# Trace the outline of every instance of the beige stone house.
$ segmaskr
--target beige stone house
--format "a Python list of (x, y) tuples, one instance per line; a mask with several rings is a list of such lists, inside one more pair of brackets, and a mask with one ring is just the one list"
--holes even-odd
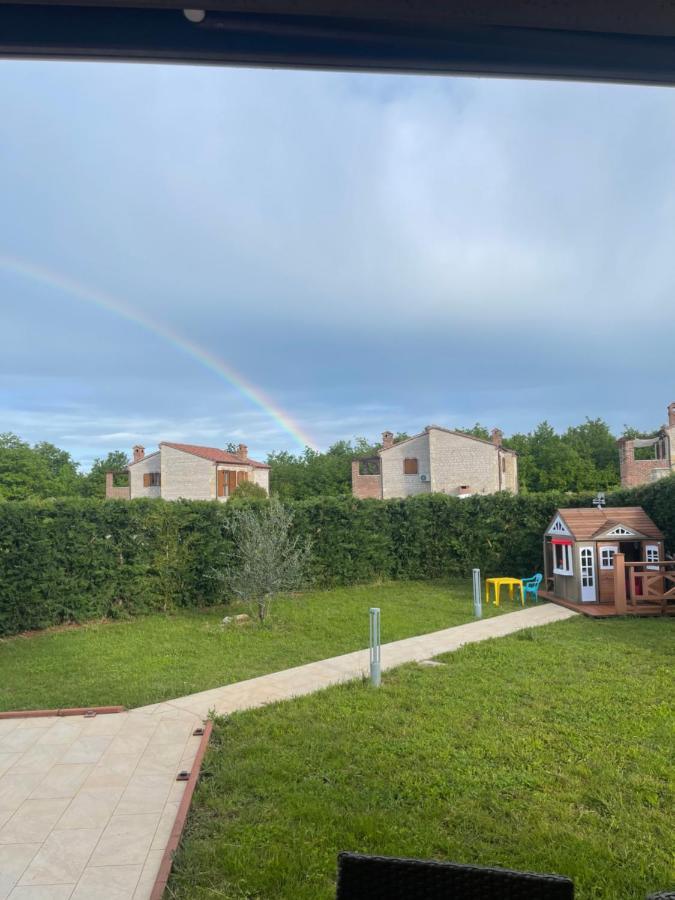
[(240, 444), (236, 454), (217, 448), (188, 444), (161, 442), (157, 451), (147, 454), (144, 447), (138, 445), (133, 448), (133, 460), (128, 464), (129, 487), (113, 487), (113, 473), (107, 473), (106, 488), (106, 497), (132, 499), (140, 497), (169, 499), (216, 500), (225, 501), (241, 481), (250, 481), (262, 487), (269, 493), (269, 466), (249, 458), (246, 445)]
[[(667, 407), (668, 424), (662, 426), (656, 437), (643, 439), (632, 439), (622, 438), (618, 440), (621, 481), (622, 486), (629, 488), (652, 482), (675, 472), (675, 401)], [(640, 458), (636, 458), (636, 450), (641, 450)]]
[(487, 494), (502, 491), (518, 492), (517, 453), (502, 446), (502, 431), (493, 429), (492, 440), (488, 441), (431, 424), (422, 433), (395, 443), (392, 432), (383, 432), (381, 449), (374, 456), (357, 460), (352, 463), (352, 493), (358, 498), (396, 498), (428, 493), (444, 493), (461, 497), (476, 494)]

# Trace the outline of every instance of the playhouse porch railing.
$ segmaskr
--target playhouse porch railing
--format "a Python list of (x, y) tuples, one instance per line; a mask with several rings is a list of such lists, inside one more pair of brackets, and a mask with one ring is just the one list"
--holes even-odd
[(618, 612), (630, 612), (646, 605), (658, 605), (663, 613), (667, 611), (669, 604), (675, 605), (675, 561), (642, 562), (626, 562), (623, 554), (616, 554), (614, 559), (615, 575), (615, 605)]

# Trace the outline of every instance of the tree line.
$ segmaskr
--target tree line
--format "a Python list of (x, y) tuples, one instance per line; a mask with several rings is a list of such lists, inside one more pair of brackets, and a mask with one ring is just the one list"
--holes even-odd
[[(547, 491), (580, 492), (612, 489), (620, 484), (618, 450), (615, 437), (605, 421), (587, 418), (584, 422), (559, 433), (545, 420), (529, 433), (515, 433), (503, 439), (504, 446), (518, 452), (520, 490), (525, 493), (538, 493)], [(48, 442), (42, 442), (31, 445), (13, 433), (0, 434), (0, 500), (17, 500), (75, 496), (105, 497), (105, 472), (114, 471), (116, 484), (126, 484), (127, 454), (119, 449), (95, 460), (89, 472), (84, 473), (69, 453)], [(351, 465), (353, 460), (375, 453), (381, 446), (362, 437), (338, 441), (322, 453), (309, 448), (296, 454), (285, 451), (269, 453), (267, 460), (271, 467), (270, 488), (281, 500), (300, 500), (321, 496), (337, 496), (351, 494)], [(491, 435), (485, 426), (477, 423), (471, 427), (456, 430), (489, 440)], [(654, 436), (625, 425), (623, 433), (626, 437)], [(394, 440), (399, 441), (409, 436), (399, 432)]]

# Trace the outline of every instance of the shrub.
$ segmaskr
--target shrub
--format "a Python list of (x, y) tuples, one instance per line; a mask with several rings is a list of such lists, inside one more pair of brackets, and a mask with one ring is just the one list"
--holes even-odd
[[(210, 501), (108, 500), (75, 498), (50, 501), (0, 502), (0, 635), (96, 617), (127, 615), (148, 610), (217, 604), (225, 600), (224, 583), (212, 574), (231, 568), (235, 550), (231, 521), (243, 508), (260, 517), (270, 505), (249, 500), (224, 504)], [(293, 537), (313, 543), (308, 576), (321, 586), (344, 585), (381, 579), (421, 579), (468, 575), (475, 565), (486, 575), (526, 576), (542, 567), (542, 535), (557, 506), (590, 505), (592, 495), (536, 494), (513, 496), (505, 493), (464, 499), (434, 494), (399, 500), (358, 500), (352, 497), (325, 497), (291, 503)], [(607, 496), (612, 505), (642, 505), (666, 534), (666, 549), (675, 551), (675, 478), (667, 478), (648, 486)]]

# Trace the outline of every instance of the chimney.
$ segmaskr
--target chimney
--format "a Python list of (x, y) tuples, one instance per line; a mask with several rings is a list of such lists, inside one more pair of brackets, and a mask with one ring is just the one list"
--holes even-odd
[(388, 449), (392, 447), (394, 443), (394, 436), (392, 432), (388, 431), (384, 431), (382, 434), (382, 445), (383, 449)]
[(498, 428), (493, 428), (491, 432), (491, 436), (492, 442), (496, 447), (501, 447), (502, 445), (503, 432)]
[(240, 459), (245, 460), (248, 458), (248, 449), (247, 445), (240, 443), (236, 454)]
[(145, 454), (145, 448), (140, 445), (136, 445), (132, 448), (133, 454), (133, 463), (137, 462), (143, 459)]
[(669, 427), (675, 427), (675, 402), (669, 404), (668, 409), (668, 421)]

